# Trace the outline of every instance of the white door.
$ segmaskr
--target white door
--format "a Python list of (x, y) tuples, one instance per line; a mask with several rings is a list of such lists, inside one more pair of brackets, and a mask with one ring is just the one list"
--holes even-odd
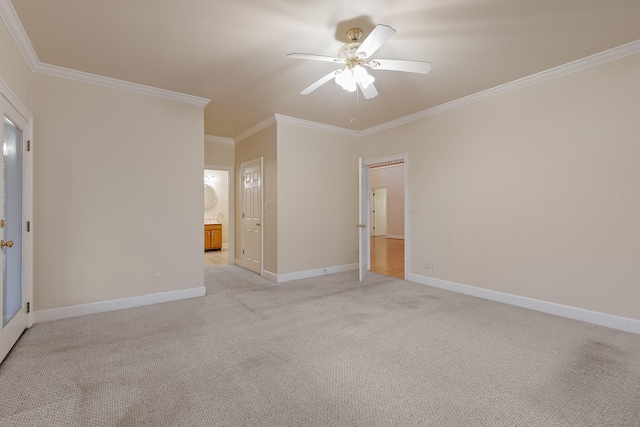
[(376, 188), (372, 189), (373, 211), (373, 236), (387, 236), (387, 188)]
[(366, 273), (370, 268), (370, 257), (369, 242), (370, 236), (368, 223), (369, 211), (369, 166), (363, 163), (360, 157), (358, 166), (359, 182), (359, 222), (357, 226), (359, 230), (359, 280), (362, 281)]
[(0, 304), (2, 315), (0, 338), (0, 362), (4, 359), (17, 340), (28, 325), (26, 289), (23, 282), (23, 224), (23, 157), (25, 146), (24, 135), (29, 123), (2, 97), (3, 119), (1, 129), (3, 144), (3, 159), (0, 163), (0, 175), (3, 179), (3, 195), (1, 199), (0, 211), (2, 215), (0, 222), (1, 233), (0, 248), (2, 255), (2, 263), (0, 263), (0, 277), (2, 281), (2, 292), (0, 296)]
[(243, 193), (242, 236), (242, 266), (262, 275), (262, 157), (242, 164), (241, 173)]

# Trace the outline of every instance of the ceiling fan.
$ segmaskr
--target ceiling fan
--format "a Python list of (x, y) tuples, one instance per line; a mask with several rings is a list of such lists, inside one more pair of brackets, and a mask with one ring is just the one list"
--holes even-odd
[(399, 71), (426, 74), (431, 70), (431, 62), (388, 59), (379, 59), (371, 60), (370, 58), (396, 31), (390, 26), (379, 24), (373, 30), (362, 42), (359, 41), (363, 33), (361, 29), (355, 28), (348, 30), (347, 35), (350, 42), (340, 48), (338, 57), (310, 54), (292, 53), (287, 55), (288, 58), (305, 59), (332, 62), (339, 64), (346, 64), (345, 68), (333, 71), (315, 82), (299, 93), (303, 95), (309, 94), (332, 79), (345, 90), (353, 93), (359, 87), (366, 99), (377, 97), (378, 93), (373, 83), (375, 78), (368, 73), (364, 67), (376, 70), (384, 70)]

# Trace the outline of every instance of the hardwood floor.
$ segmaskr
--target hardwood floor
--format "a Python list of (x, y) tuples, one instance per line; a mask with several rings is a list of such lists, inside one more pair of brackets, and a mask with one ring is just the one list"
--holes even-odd
[(378, 236), (376, 237), (371, 237), (370, 245), (371, 251), (371, 271), (385, 275), (404, 279), (404, 240), (400, 239), (390, 239), (384, 236)]

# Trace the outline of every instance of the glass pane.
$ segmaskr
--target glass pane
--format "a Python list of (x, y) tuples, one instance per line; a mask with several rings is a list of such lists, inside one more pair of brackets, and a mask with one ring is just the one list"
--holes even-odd
[(22, 228), (22, 131), (15, 126), (6, 116), (4, 122), (4, 140), (3, 151), (4, 157), (3, 198), (3, 217), (6, 222), (5, 226), (2, 230), (2, 240), (13, 243), (13, 246), (2, 249), (3, 255), (3, 328), (12, 319), (22, 306), (22, 246), (21, 242)]

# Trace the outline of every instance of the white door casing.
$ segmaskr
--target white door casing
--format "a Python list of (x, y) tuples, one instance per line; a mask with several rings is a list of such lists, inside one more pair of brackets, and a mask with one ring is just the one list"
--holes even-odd
[(370, 246), (369, 220), (369, 166), (365, 164), (361, 158), (359, 158), (358, 166), (359, 186), (359, 221), (357, 225), (359, 232), (359, 280), (362, 281), (366, 273), (370, 268), (370, 253), (369, 244)]
[(263, 216), (262, 205), (263, 158), (261, 157), (245, 163), (241, 164), (242, 211), (242, 254), (241, 256), (242, 266), (255, 272), (262, 275), (262, 248), (263, 244), (262, 221)]
[[(384, 164), (390, 162), (394, 162), (401, 161), (404, 165), (404, 178), (403, 180), (404, 186), (404, 260), (405, 258), (404, 273), (405, 277), (409, 277), (411, 269), (410, 261), (411, 259), (411, 212), (415, 210), (409, 199), (409, 187), (410, 183), (409, 178), (409, 157), (408, 153), (401, 153), (399, 154), (366, 160), (365, 163), (368, 168), (374, 165)], [(369, 189), (367, 189), (368, 194)]]
[[(31, 277), (31, 269), (32, 251), (30, 227), (26, 219), (31, 217), (32, 174), (30, 149), (31, 117), (17, 100), (10, 102), (13, 97), (11, 93), (6, 94), (4, 85), (0, 85), (0, 102), (3, 114), (0, 132), (3, 142), (3, 159), (0, 163), (0, 174), (3, 178), (4, 195), (0, 200), (0, 212), (3, 220), (0, 224), (2, 262), (0, 264), (0, 278), (2, 282), (2, 291), (0, 295), (0, 309), (2, 316), (0, 323), (0, 362), (4, 359), (24, 330), (30, 326), (30, 316), (28, 315), (32, 292)], [(13, 104), (18, 104), (19, 111)]]

